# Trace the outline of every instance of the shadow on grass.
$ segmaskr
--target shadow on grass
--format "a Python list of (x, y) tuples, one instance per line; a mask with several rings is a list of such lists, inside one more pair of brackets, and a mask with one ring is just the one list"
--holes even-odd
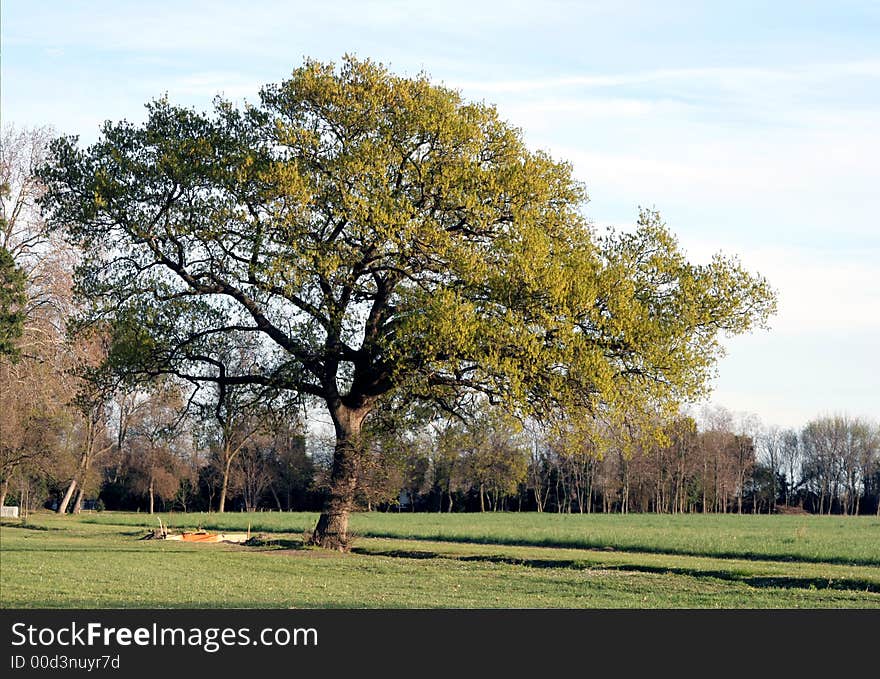
[[(617, 545), (596, 540), (555, 538), (517, 538), (493, 536), (443, 535), (409, 534), (402, 532), (375, 530), (362, 530), (357, 537), (472, 544), (556, 548), (609, 551), (625, 553), (667, 555), (791, 563), (806, 563), (863, 566), (880, 566), (880, 557), (811, 556), (805, 554), (700, 550), (639, 544), (629, 545)], [(253, 531), (268, 534), (288, 534), (300, 532), (296, 527), (286, 527), (282, 530), (272, 526), (266, 526), (257, 522), (251, 527)], [(137, 527), (130, 523), (115, 523), (107, 518), (89, 517), (81, 519), (83, 523)], [(242, 530), (231, 527), (222, 521), (202, 521), (200, 527), (209, 530)], [(52, 528), (49, 530), (63, 530), (63, 528)]]
[[(3, 547), (2, 552), (6, 554), (19, 553), (37, 553), (49, 555), (64, 555), (78, 553), (105, 554), (109, 552), (113, 554), (133, 554), (159, 556), (173, 552), (176, 555), (198, 555), (206, 545), (191, 544), (180, 547), (180, 543), (175, 543), (173, 547), (160, 550), (145, 550), (145, 549), (98, 545), (91, 547), (60, 547), (44, 548), (27, 546)], [(219, 543), (209, 543), (209, 547), (217, 547)]]
[[(47, 547), (29, 544), (25, 545), (4, 546), (2, 551), (6, 553), (21, 552), (58, 553), (62, 554), (73, 553), (89, 553), (111, 551), (115, 553), (160, 554), (170, 551), (186, 554), (197, 554), (205, 548), (216, 548), (221, 546), (234, 547), (261, 548), (266, 551), (281, 550), (301, 550), (306, 551), (319, 549), (305, 544), (302, 538), (277, 538), (262, 536), (255, 536), (243, 543), (220, 542), (202, 543), (168, 540), (151, 540), (150, 545), (162, 545), (162, 550), (146, 550), (140, 547), (126, 547), (96, 542), (81, 547), (69, 546)], [(130, 531), (116, 534), (116, 536), (135, 537), (141, 538), (138, 542), (143, 541), (144, 531)], [(94, 536), (75, 535), (71, 534), (70, 538), (94, 538)]]
[(862, 557), (816, 557), (799, 554), (780, 554), (742, 551), (744, 552), (683, 549), (671, 547), (658, 547), (647, 545), (611, 545), (607, 543), (587, 540), (547, 539), (527, 539), (481, 536), (445, 535), (411, 535), (398, 533), (375, 531), (364, 531), (360, 536), (365, 537), (434, 542), (531, 547), (540, 547), (608, 551), (627, 553), (683, 556), (792, 563), (811, 563), (858, 566), (880, 566), (880, 558)]
[(365, 555), (398, 558), (427, 559), (445, 559), (463, 562), (477, 562), (501, 564), (538, 568), (564, 568), (580, 570), (594, 569), (598, 570), (645, 573), (665, 575), (679, 575), (700, 578), (708, 578), (744, 584), (757, 588), (835, 590), (880, 593), (880, 583), (862, 579), (848, 578), (838, 579), (815, 577), (775, 576), (754, 576), (721, 570), (710, 570), (682, 567), (655, 566), (636, 564), (598, 564), (575, 560), (530, 559), (493, 555), (456, 555), (445, 553), (416, 550), (373, 550), (365, 548), (353, 548), (352, 552)]
[(278, 538), (262, 535), (260, 536), (255, 536), (243, 544), (243, 546), (261, 548), (268, 550), (308, 550), (315, 549), (305, 544), (303, 538)]
[(24, 530), (39, 531), (54, 531), (65, 530), (65, 527), (52, 527), (43, 525), (17, 522), (0, 521), (0, 527), (5, 528), (15, 528)]

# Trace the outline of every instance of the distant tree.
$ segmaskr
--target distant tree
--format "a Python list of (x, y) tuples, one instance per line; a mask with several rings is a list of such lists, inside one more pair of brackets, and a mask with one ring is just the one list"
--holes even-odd
[(780, 433), (780, 457), (784, 475), (786, 479), (785, 496), (785, 505), (790, 507), (793, 495), (801, 484), (801, 477), (800, 472), (802, 464), (800, 441), (798, 432), (793, 429), (786, 429)]
[(41, 279), (40, 264), (48, 255), (47, 248), (48, 234), (36, 204), (45, 189), (36, 174), (37, 167), (44, 162), (51, 133), (47, 128), (21, 129), (6, 125), (0, 134), (0, 356), (18, 357), (21, 349), (16, 344), (23, 334), (29, 308), (39, 301), (37, 291)]
[(415, 511), (417, 496), (428, 489), (430, 473), (429, 445), (425, 440), (422, 421), (416, 412), (406, 407), (384, 407), (375, 413), (365, 426), (356, 448), (353, 460), (358, 466), (358, 481), (355, 493), (357, 504), (370, 510), (379, 505), (400, 505), (402, 496), (409, 510)]
[(295, 411), (278, 400), (262, 399), (252, 393), (248, 400), (243, 400), (240, 393), (228, 405), (237, 404), (237, 416), (230, 410), (234, 430), (221, 436), (232, 445), (220, 448), (218, 457), (226, 482), (226, 492), (221, 485), (221, 501), (225, 503), (224, 498), (240, 497), (247, 512), (259, 509), (267, 493), (271, 494), (279, 510), (283, 509), (276, 487), (285, 492), (286, 506), (290, 510), (294, 492), (302, 499), (309, 490), (313, 474), (311, 461), (305, 454), (305, 440)]
[(679, 415), (668, 426), (668, 432), (674, 467), (673, 476), (674, 482), (672, 513), (683, 513), (688, 510), (691, 500), (690, 494), (694, 469), (694, 455), (697, 444), (697, 424), (691, 416)]
[[(859, 419), (857, 440), (858, 462), (862, 484), (862, 498), (867, 499), (872, 498), (876, 504), (876, 513), (880, 516), (880, 423)], [(860, 513), (861, 500), (857, 500), (854, 513)]]
[(149, 514), (154, 513), (156, 498), (173, 499), (178, 495), (181, 479), (185, 473), (185, 463), (189, 447), (183, 428), (186, 402), (182, 387), (171, 380), (165, 380), (152, 386), (132, 422), (128, 424), (129, 469), (135, 480), (135, 490), (142, 496), (147, 496)]
[(285, 419), (276, 421), (273, 430), (273, 448), (274, 452), (272, 480), (269, 489), (279, 511), (286, 510), (312, 508), (306, 507), (313, 485), (315, 474), (314, 462), (306, 450), (306, 435), (301, 423)]
[(736, 426), (736, 444), (735, 465), (737, 477), (736, 491), (737, 495), (737, 513), (742, 514), (743, 504), (747, 481), (756, 462), (756, 442), (762, 434), (762, 425), (757, 415), (750, 413), (742, 413), (738, 419)]
[(173, 503), (185, 512), (198, 505), (200, 500), (199, 476), (201, 469), (205, 463), (202, 452), (195, 444), (195, 440), (192, 434), (193, 427), (191, 422), (182, 427), (182, 440), (186, 445), (182, 446), (177, 451), (174, 468), (177, 484), (176, 491), (171, 499)]
[(249, 443), (259, 434), (268, 430), (272, 405), (272, 398), (262, 390), (250, 388), (246, 385), (230, 385), (221, 381), (217, 383), (212, 396), (202, 403), (203, 420), (211, 438), (214, 458), (220, 480), (217, 509), (219, 513), (224, 513), (229, 492), (231, 476), (236, 458)]
[(863, 496), (869, 495), (872, 472), (876, 463), (880, 442), (876, 424), (862, 418), (852, 418), (842, 414), (816, 418), (807, 423), (800, 434), (803, 456), (802, 470), (805, 488), (817, 505), (816, 510), (820, 513), (839, 511), (845, 514), (859, 514)]
[[(37, 175), (37, 168), (45, 162), (52, 133), (49, 128), (20, 128), (5, 126), (0, 134), (0, 467), (1, 499), (5, 498), (11, 476), (17, 471), (26, 487), (44, 487), (48, 478), (69, 468), (66, 452), (81, 442), (88, 428), (80, 418), (80, 412), (71, 401), (83, 386), (71, 371), (81, 359), (84, 342), (69, 342), (65, 332), (71, 305), (72, 250), (58, 236), (51, 233), (40, 213), (39, 202), (45, 191), (45, 185)], [(25, 474), (44, 478), (23, 478)]]
[(76, 413), (70, 406), (71, 395), (77, 388), (77, 381), (69, 372), (76, 360), (76, 352), (72, 350), (59, 326), (53, 309), (48, 306), (32, 306), (29, 300), (21, 334), (12, 343), (13, 356), (0, 351), (0, 488), (0, 499), (5, 498), (12, 475), (27, 469), (27, 474), (50, 474), (57, 466), (58, 458), (76, 437), (77, 421)]
[(532, 492), (537, 511), (542, 514), (545, 510), (551, 489), (552, 467), (551, 452), (549, 448), (545, 433), (541, 428), (532, 423), (526, 430), (527, 434), (526, 438), (530, 449), (530, 453), (527, 472), (527, 488)]
[(465, 447), (464, 452), (468, 467), (468, 473), (474, 486), (478, 491), (481, 511), (486, 511), (487, 500), (490, 511), (504, 510), (503, 502), (507, 497), (516, 493), (519, 485), (526, 478), (528, 462), (528, 450), (520, 434), (521, 426), (517, 421), (500, 411), (484, 411), (479, 418), (469, 429), (463, 441)]
[(414, 512), (422, 496), (429, 492), (434, 483), (432, 462), (430, 452), (432, 443), (424, 432), (419, 432), (408, 440), (404, 449), (403, 490), (410, 502), (410, 510)]
[(779, 480), (773, 472), (770, 466), (764, 462), (756, 462), (746, 479), (743, 494), (744, 499), (751, 504), (753, 513), (771, 512), (774, 505), (774, 492), (779, 486)]
[[(367, 437), (367, 441), (360, 442), (358, 483), (355, 492), (355, 505), (372, 512), (378, 506), (399, 506), (400, 493), (406, 484), (406, 442), (398, 437), (377, 439)], [(322, 491), (329, 492), (331, 463), (323, 477)]]
[(781, 488), (777, 483), (782, 475), (783, 453), (785, 444), (784, 431), (777, 426), (769, 426), (762, 434), (759, 439), (759, 446), (763, 463), (767, 468), (771, 486), (770, 490), (769, 511), (775, 511)]
[[(861, 512), (862, 500), (870, 495), (869, 483), (872, 472), (880, 463), (880, 428), (877, 424), (863, 418), (852, 418), (850, 422), (849, 439), (846, 452), (845, 461), (847, 484), (847, 491), (849, 502), (848, 512), (857, 515)], [(878, 495), (877, 501), (880, 502), (880, 495)]]
[(550, 449), (554, 458), (559, 479), (565, 488), (565, 511), (573, 511), (574, 506), (579, 513), (590, 512), (595, 482), (599, 464), (611, 446), (607, 424), (594, 418), (584, 417), (577, 422), (557, 423), (555, 434), (550, 441)]
[(274, 453), (271, 434), (263, 433), (252, 437), (242, 447), (239, 453), (234, 459), (231, 472), (229, 489), (239, 494), (244, 503), (245, 511), (250, 512), (258, 510), (262, 499), (272, 483), (272, 468)]
[[(69, 277), (72, 270), (72, 253), (57, 234), (52, 233), (40, 212), (39, 202), (45, 192), (45, 185), (36, 172), (46, 159), (53, 131), (46, 127), (24, 128), (5, 126), (0, 134), (0, 348), (8, 328), (18, 326), (17, 333), (21, 334), (21, 325), (34, 325), (34, 315), (43, 321), (50, 317), (57, 328), (62, 329), (69, 299)], [(50, 306), (55, 314), (49, 313)]]
[(4, 247), (0, 246), (0, 355), (4, 355), (17, 358), (20, 352), (16, 344), (21, 337), (24, 331), (25, 314), (24, 309), (27, 299), (25, 292), (26, 278), (24, 272), (17, 267), (10, 253)]
[(808, 423), (801, 432), (801, 438), (803, 453), (803, 473), (808, 489), (818, 501), (817, 513), (831, 513), (838, 496), (843, 477), (843, 461), (848, 435), (848, 426), (845, 418), (840, 415), (816, 418)]
[(701, 507), (703, 512), (728, 512), (731, 498), (736, 491), (738, 480), (737, 459), (741, 451), (740, 446), (733, 431), (734, 426), (733, 413), (722, 407), (706, 407), (701, 414), (702, 424), (697, 448), (699, 452), (701, 467), (699, 481), (702, 496)]
[[(283, 83), (264, 87), (258, 104), (239, 110), (219, 100), (212, 116), (159, 101), (149, 104), (145, 124), (105, 124), (98, 142), (82, 151), (71, 138), (57, 140), (42, 176), (49, 188), (44, 203), (50, 223), (86, 253), (77, 274), (87, 320), (111, 318), (128, 344), (129, 372), (169, 372), (198, 383), (269, 386), (322, 402), (333, 421), (336, 440), (328, 499), (313, 536), (314, 543), (343, 549), (358, 481), (358, 440), (365, 420), (386, 400), (404, 396), (453, 410), (471, 393), (538, 415), (561, 404), (596, 410), (674, 408), (679, 401), (701, 394), (721, 349), (721, 333), (742, 333), (766, 320), (775, 299), (765, 280), (747, 273), (736, 260), (716, 256), (708, 265), (689, 264), (656, 213), (642, 212), (636, 232), (599, 237), (581, 214), (587, 196), (568, 165), (527, 149), (519, 132), (502, 121), (492, 106), (464, 102), (458, 92), (431, 83), (427, 77), (399, 78), (375, 63), (346, 58), (341, 67), (309, 61)], [(256, 338), (260, 359), (248, 371), (223, 373), (213, 360), (211, 346), (219, 336), (229, 344)]]
[(39, 379), (46, 376), (42, 371), (34, 372), (21, 363), (13, 365), (0, 363), (0, 507), (6, 500), (13, 476), (24, 467), (44, 471), (48, 462), (64, 445), (64, 434), (66, 427), (65, 414), (46, 383)]
[(118, 386), (116, 380), (103, 368), (107, 350), (107, 336), (96, 330), (79, 336), (68, 348), (71, 353), (71, 362), (68, 372), (72, 377), (72, 386), (75, 390), (69, 403), (71, 411), (75, 417), (74, 424), (75, 429), (74, 444), (71, 451), (76, 460), (75, 466), (69, 475), (69, 481), (56, 511), (61, 515), (69, 509), (74, 513), (80, 513), (88, 484), (96, 483), (95, 463), (104, 455), (113, 449), (114, 442), (110, 435), (109, 426), (110, 413), (108, 407)]
[(48, 128), (19, 128), (5, 125), (0, 135), (0, 247), (5, 248), (27, 275), (36, 277), (35, 271), (45, 254), (45, 246), (50, 236), (40, 213), (38, 202), (46, 188), (36, 172), (45, 161), (53, 132)]

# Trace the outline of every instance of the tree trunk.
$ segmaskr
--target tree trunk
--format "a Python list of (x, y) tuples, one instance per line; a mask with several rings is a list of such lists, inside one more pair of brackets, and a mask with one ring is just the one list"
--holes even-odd
[(66, 512), (72, 496), (76, 488), (77, 484), (76, 478), (71, 480), (71, 481), (56, 511), (59, 514), (65, 514)]
[(340, 404), (330, 408), (336, 434), (336, 441), (331, 472), (329, 496), (310, 540), (311, 544), (334, 550), (345, 551), (349, 548), (348, 526), (350, 513), (353, 509), (358, 477), (360, 436), (361, 426), (370, 409), (367, 404), (359, 408), (351, 408)]
[(151, 476), (148, 489), (149, 503), (149, 514), (154, 514), (155, 499), (154, 488), (154, 481)]
[(72, 509), (71, 513), (77, 514), (81, 513), (84, 496), (83, 487), (79, 486), (76, 491)]
[(11, 473), (5, 477), (0, 488), (0, 507), (5, 506), (5, 503), (8, 492), (9, 481), (10, 479)]
[(218, 513), (225, 513), (225, 503), (228, 490), (228, 483), (232, 459), (227, 453), (222, 478), (222, 480), (218, 503)]
[(22, 480), (21, 495), (20, 503), (21, 507), (21, 518), (28, 519), (30, 503), (29, 496), (29, 484), (23, 476)]
[(283, 512), (282, 504), (279, 497), (276, 492), (273, 483), (269, 485), (270, 490), (279, 512)]

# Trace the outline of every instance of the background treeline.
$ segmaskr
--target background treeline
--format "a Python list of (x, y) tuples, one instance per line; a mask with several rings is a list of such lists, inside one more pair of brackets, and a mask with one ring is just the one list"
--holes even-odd
[[(0, 501), (32, 509), (46, 506), (62, 512), (99, 508), (141, 510), (313, 510), (322, 507), (332, 455), (332, 437), (320, 436), (321, 427), (309, 426), (303, 404), (283, 402), (274, 394), (251, 389), (219, 389), (167, 377), (148, 384), (121, 384), (102, 368), (108, 348), (99, 327), (88, 333), (69, 333), (76, 311), (71, 281), (78, 254), (44, 228), (37, 203), (42, 191), (33, 171), (44, 159), (50, 131), (5, 129), (2, 138), (0, 252), (3, 309), (0, 342)], [(521, 422), (479, 404), (468, 422), (434, 416), (376, 418), (361, 441), (359, 503), (363, 509), (417, 511), (665, 512), (756, 512), (793, 511), (852, 514), (880, 513), (880, 430), (876, 422), (842, 416), (820, 416), (798, 431), (762, 425), (755, 416), (735, 415), (719, 407), (681, 415), (664, 425), (662, 435), (641, 442), (628, 431), (634, 423), (589, 422), (549, 427)], [(254, 361), (255, 355), (223, 356), (225, 363)]]
[[(363, 439), (363, 474), (358, 493), (361, 508), (385, 511), (529, 511), (579, 513), (602, 512), (754, 512), (799, 511), (848, 514), (878, 513), (880, 496), (880, 431), (876, 423), (840, 416), (816, 418), (799, 431), (761, 426), (754, 416), (735, 416), (722, 408), (708, 408), (696, 418), (682, 415), (666, 426), (665, 441), (642, 447), (623, 442), (614, 430), (600, 426), (600, 436), (550, 434), (533, 422), (526, 427), (501, 413), (483, 410), (468, 424), (455, 420), (437, 420), (409, 428), (373, 427)], [(2, 490), (6, 503), (76, 512), (86, 509), (121, 509), (145, 511), (314, 510), (321, 508), (330, 466), (333, 439), (308, 432), (292, 409), (234, 418), (228, 427), (199, 408), (187, 410), (186, 392), (167, 383), (154, 391), (118, 392), (102, 402), (64, 401), (67, 379), (42, 379), (39, 389), (58, 405), (51, 411), (33, 410), (22, 387), (3, 390)], [(3, 374), (21, 376), (42, 364), (23, 361), (14, 366), (4, 361)]]

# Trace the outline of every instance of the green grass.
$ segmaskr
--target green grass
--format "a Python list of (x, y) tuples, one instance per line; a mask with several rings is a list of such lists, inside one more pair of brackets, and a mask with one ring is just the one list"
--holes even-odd
[(358, 538), (350, 555), (302, 547), (301, 532), (314, 526), (314, 514), (163, 515), (171, 526), (237, 529), (251, 528), (267, 534), (263, 546), (204, 545), (138, 540), (147, 526), (159, 525), (155, 517), (133, 514), (104, 513), (74, 517), (36, 516), (28, 528), (5, 524), (0, 530), (0, 604), (4, 607), (425, 607), (658, 607), (880, 607), (880, 522), (876, 518), (713, 516), (625, 516), (358, 514), (351, 523)]
[[(693, 515), (615, 514), (572, 515), (525, 513), (449, 514), (372, 512), (352, 515), (351, 530), (361, 537), (384, 537), (487, 544), (626, 550), (636, 552), (731, 558), (764, 559), (880, 566), (880, 517), (729, 515)], [(162, 521), (173, 527), (200, 527), (222, 530), (245, 530), (249, 525), (257, 532), (301, 532), (313, 528), (317, 520), (317, 513), (162, 514)], [(141, 514), (100, 513), (86, 516), (83, 520), (98, 523), (157, 527), (157, 517)]]

